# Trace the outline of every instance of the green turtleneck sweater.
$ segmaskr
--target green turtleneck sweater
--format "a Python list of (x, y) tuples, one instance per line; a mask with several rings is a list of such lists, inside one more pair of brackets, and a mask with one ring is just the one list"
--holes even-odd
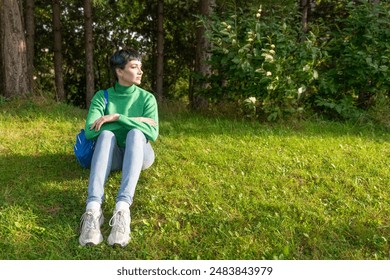
[[(116, 137), (118, 146), (124, 147), (127, 134), (130, 130), (135, 128), (141, 130), (149, 141), (154, 141), (157, 139), (159, 131), (158, 124), (158, 112), (156, 99), (153, 94), (135, 85), (129, 87), (120, 85), (118, 82), (115, 86), (108, 89), (108, 102), (107, 111), (105, 112), (104, 94), (103, 90), (98, 91), (94, 96), (91, 102), (86, 122), (85, 130), (87, 139), (94, 139), (104, 130), (112, 131)], [(103, 124), (99, 131), (91, 130), (90, 128), (96, 119), (108, 114), (120, 114), (118, 121)], [(157, 124), (157, 126), (152, 126), (144, 122), (138, 121), (134, 118), (144, 117), (153, 119)]]

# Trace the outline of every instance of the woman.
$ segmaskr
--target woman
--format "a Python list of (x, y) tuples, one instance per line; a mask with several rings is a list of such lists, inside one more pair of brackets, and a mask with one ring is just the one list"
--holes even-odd
[(135, 190), (141, 171), (151, 166), (154, 161), (155, 157), (150, 141), (155, 141), (158, 136), (158, 113), (156, 99), (152, 94), (139, 87), (143, 73), (141, 68), (142, 64), (140, 55), (134, 50), (127, 49), (115, 52), (110, 59), (110, 64), (116, 79), (115, 85), (108, 89), (108, 103), (106, 108), (103, 90), (98, 91), (92, 99), (86, 122), (86, 139), (97, 139), (90, 172), (86, 210), (81, 219), (81, 233), (78, 241), (82, 246), (89, 245), (96, 245), (104, 240), (100, 230), (104, 220), (101, 205), (104, 199), (104, 185), (111, 171), (122, 169), (122, 178), (116, 200), (116, 206), (109, 224), (112, 228), (108, 240), (109, 245), (118, 244), (123, 247), (127, 245), (130, 239), (130, 207), (132, 203)]

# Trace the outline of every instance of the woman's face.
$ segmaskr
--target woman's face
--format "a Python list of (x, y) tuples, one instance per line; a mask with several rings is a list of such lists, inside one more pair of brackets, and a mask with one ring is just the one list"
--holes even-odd
[(124, 69), (120, 69), (120, 68), (116, 69), (119, 84), (123, 86), (130, 86), (134, 84), (139, 85), (141, 82), (142, 75), (143, 73), (141, 67), (142, 69), (142, 63), (138, 60), (131, 60), (125, 65)]

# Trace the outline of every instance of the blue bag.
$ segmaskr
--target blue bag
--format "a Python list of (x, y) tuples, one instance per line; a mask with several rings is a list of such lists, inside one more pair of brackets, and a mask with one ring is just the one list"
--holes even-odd
[[(90, 140), (85, 137), (85, 130), (81, 128), (81, 131), (77, 134), (76, 138), (76, 142), (74, 146), (74, 152), (76, 157), (80, 164), (83, 168), (90, 168), (96, 142), (95, 140)], [(108, 92), (109, 91), (105, 90), (104, 91), (105, 112), (107, 110), (108, 100)]]
[(85, 136), (85, 130), (81, 128), (81, 131), (77, 134), (76, 138), (76, 142), (74, 146), (74, 152), (81, 166), (85, 168), (89, 168), (91, 164), (93, 154), (95, 146), (96, 141), (87, 139)]

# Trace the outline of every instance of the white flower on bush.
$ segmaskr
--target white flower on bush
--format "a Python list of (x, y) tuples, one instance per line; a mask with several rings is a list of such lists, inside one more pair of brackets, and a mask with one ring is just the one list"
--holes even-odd
[(274, 57), (271, 55), (267, 53), (264, 53), (261, 55), (265, 57), (265, 61), (269, 62), (273, 62), (274, 61)]
[(243, 108), (242, 108), (244, 113), (246, 117), (249, 117), (253, 119), (256, 118), (256, 110), (257, 112), (256, 101), (257, 103), (256, 97), (248, 97), (250, 98), (246, 98), (243, 103)]
[(245, 100), (246, 103), (250, 103), (255, 104), (257, 100), (256, 101), (256, 97), (250, 97), (246, 99)]
[(301, 86), (298, 90), (298, 98), (300, 98), (303, 92), (304, 93), (306, 90), (306, 86), (302, 85), (304, 86)]
[(266, 76), (269, 76), (267, 77), (272, 76), (272, 72), (268, 71), (266, 72)]
[(315, 70), (313, 70), (313, 77), (314, 79), (318, 79), (318, 72)]

